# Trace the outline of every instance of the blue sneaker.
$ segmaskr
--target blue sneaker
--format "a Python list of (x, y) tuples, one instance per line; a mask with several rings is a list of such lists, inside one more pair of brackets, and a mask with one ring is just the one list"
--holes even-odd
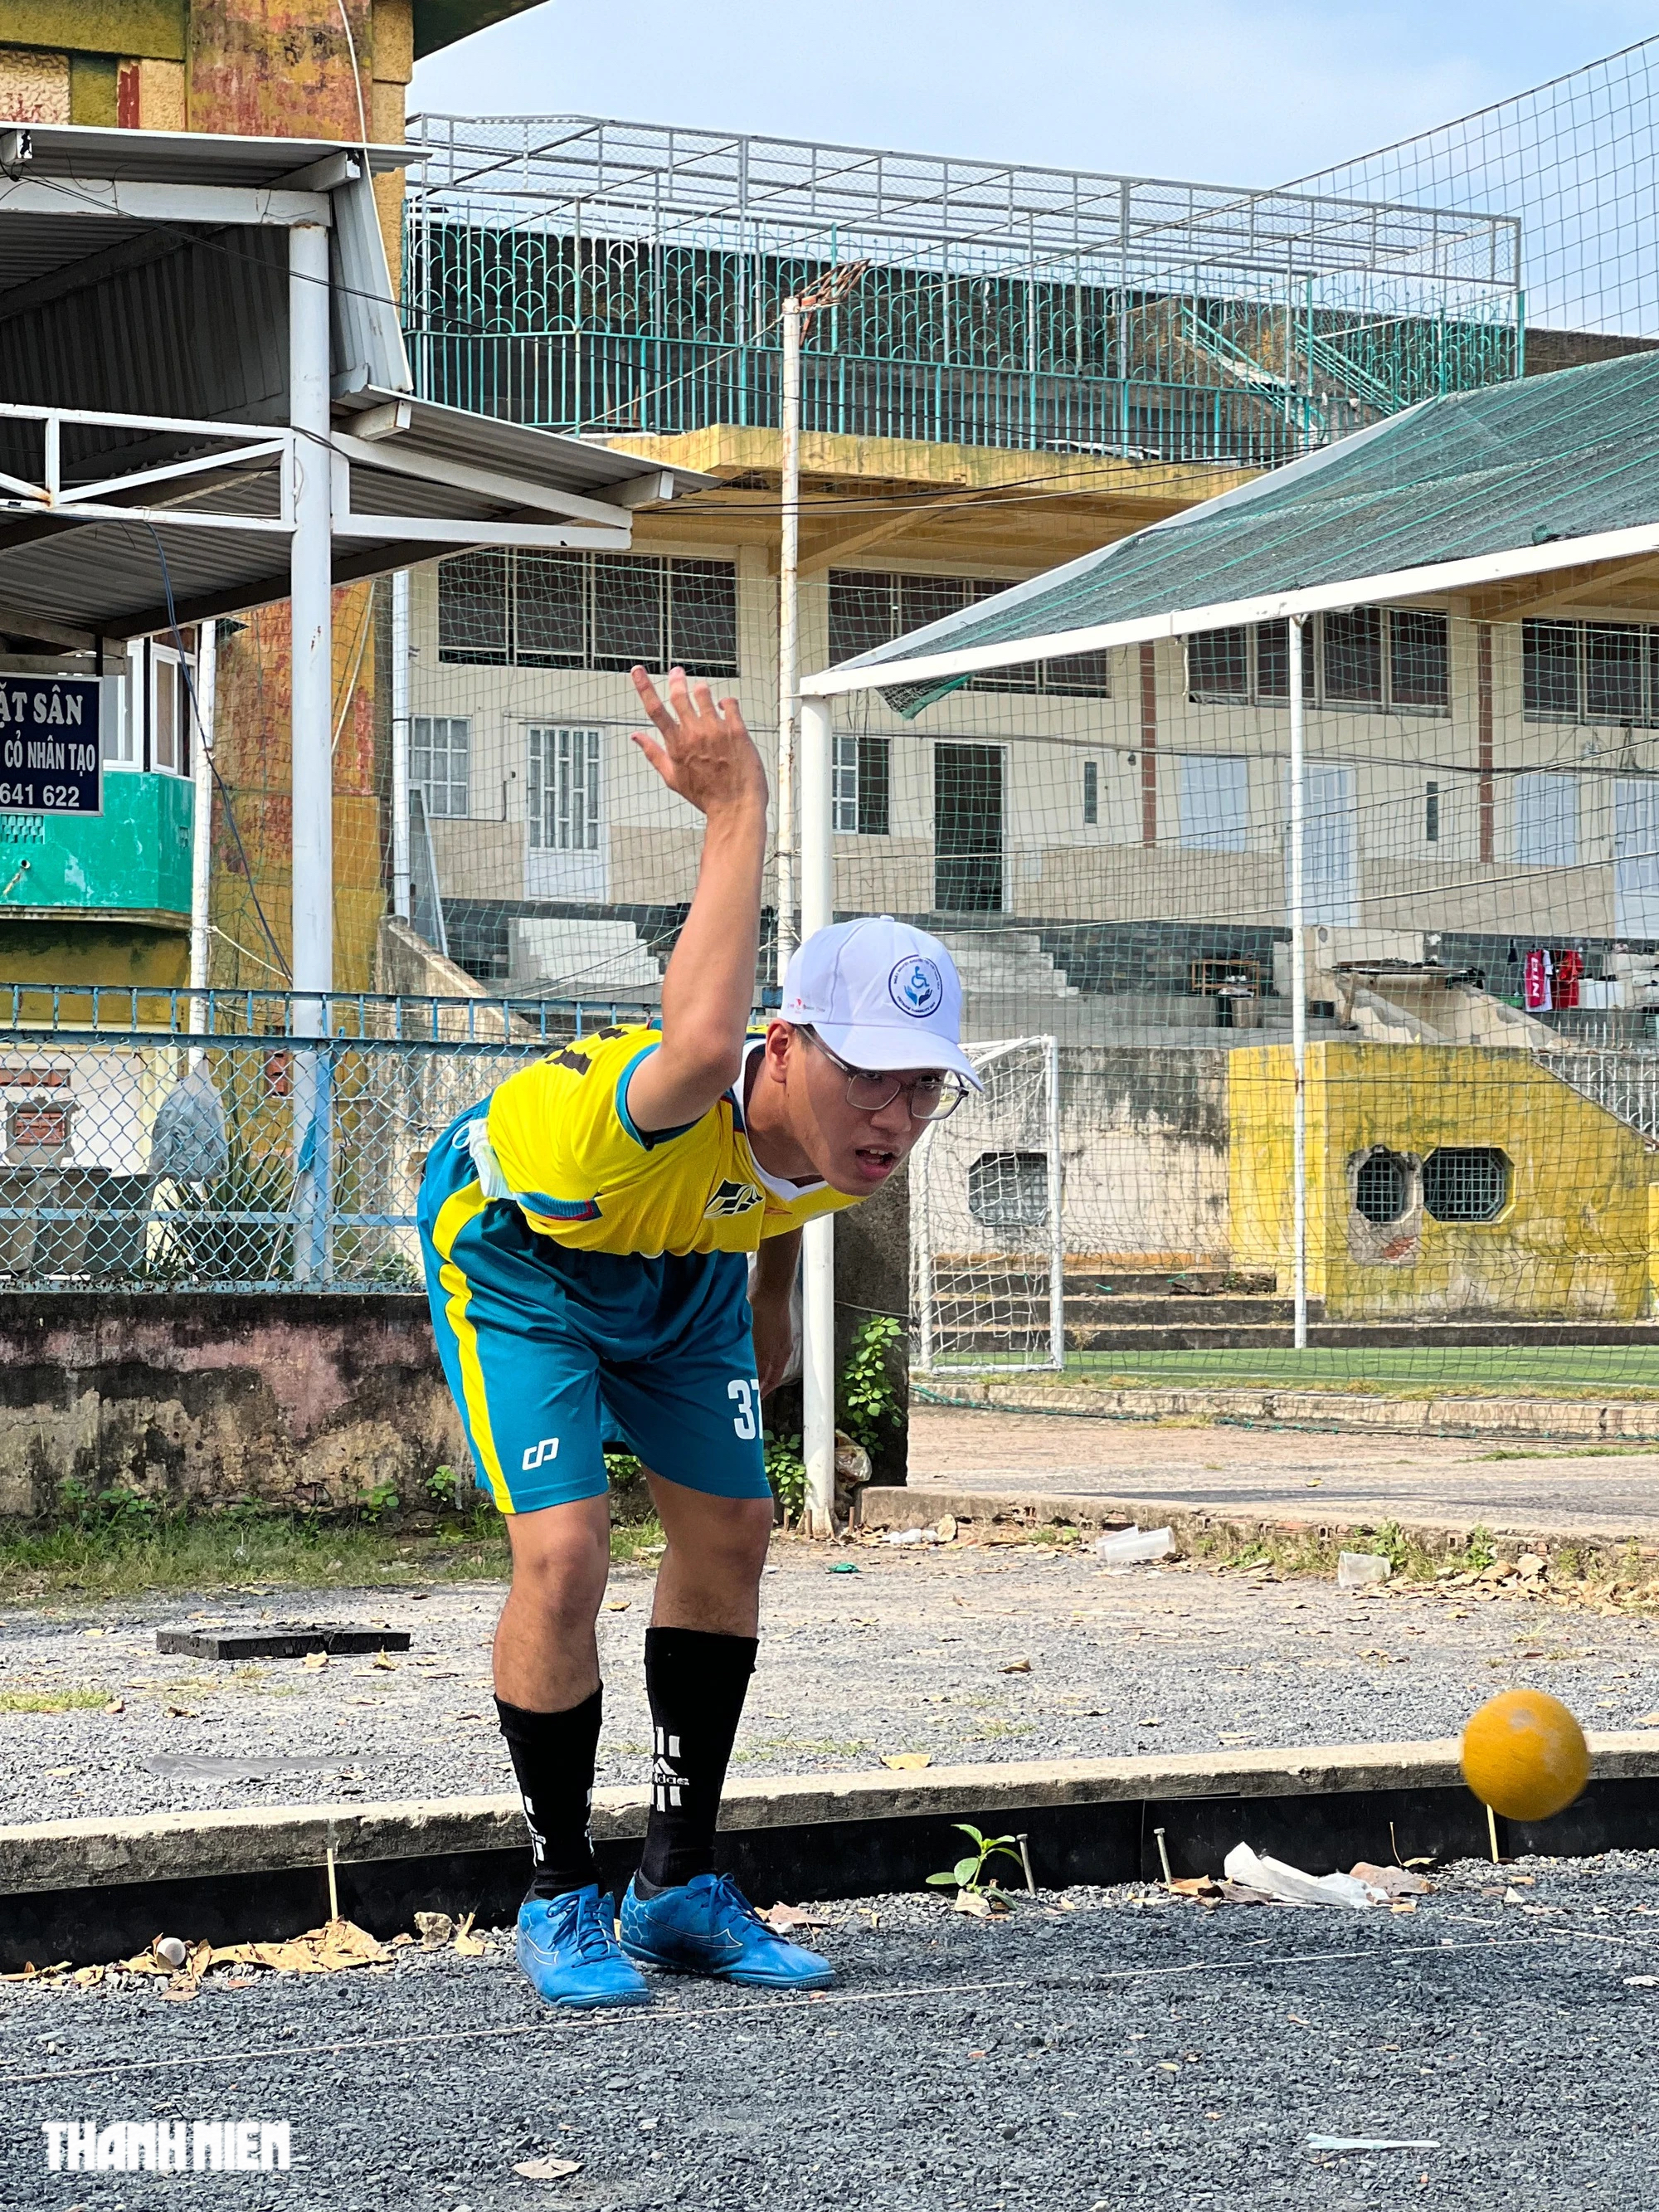
[(833, 1985), (835, 1972), (826, 1958), (780, 1937), (763, 1922), (728, 1876), (706, 1874), (643, 1899), (631, 1882), (624, 1898), (621, 1917), (621, 1946), (631, 1960), (673, 1971), (704, 1974), (742, 1984), (784, 1990), (812, 1990)]
[(602, 1899), (596, 1884), (550, 1899), (526, 1898), (518, 1917), (515, 1945), (517, 1961), (538, 1994), (545, 2000), (570, 2009), (648, 2004), (652, 1997), (645, 1980), (624, 1956), (616, 1939), (609, 1899)]

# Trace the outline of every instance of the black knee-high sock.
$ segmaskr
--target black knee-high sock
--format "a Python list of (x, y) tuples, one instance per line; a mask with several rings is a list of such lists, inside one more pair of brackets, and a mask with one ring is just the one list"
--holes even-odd
[(654, 1726), (652, 1800), (639, 1878), (644, 1893), (684, 1883), (713, 1869), (713, 1848), (721, 1790), (757, 1649), (757, 1639), (672, 1627), (653, 1627), (646, 1632), (646, 1683)]
[(535, 1868), (528, 1895), (547, 1899), (587, 1886), (598, 1878), (588, 1830), (601, 1715), (602, 1691), (597, 1690), (581, 1705), (563, 1711), (546, 1713), (525, 1711), (496, 1698), (500, 1724), (513, 1761), (531, 1839)]

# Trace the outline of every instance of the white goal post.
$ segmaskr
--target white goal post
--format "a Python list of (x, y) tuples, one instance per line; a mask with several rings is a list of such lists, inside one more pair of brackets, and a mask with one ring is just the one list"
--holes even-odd
[(916, 1319), (915, 1367), (921, 1373), (1061, 1370), (1065, 1355), (1065, 1231), (1058, 1038), (1051, 1035), (971, 1044), (965, 1049), (985, 1085), (947, 1120), (927, 1127), (912, 1158), (910, 1244), (913, 1303)]

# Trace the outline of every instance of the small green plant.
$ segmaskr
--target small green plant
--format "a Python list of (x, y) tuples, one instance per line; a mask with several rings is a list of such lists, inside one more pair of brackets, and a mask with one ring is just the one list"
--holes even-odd
[(904, 1334), (903, 1324), (893, 1316), (871, 1314), (859, 1328), (841, 1376), (837, 1403), (842, 1430), (873, 1457), (884, 1439), (884, 1432), (902, 1427), (904, 1414), (899, 1389), (891, 1372), (890, 1356)]
[(1463, 1552), (1464, 1565), (1468, 1570), (1478, 1572), (1496, 1561), (1498, 1556), (1492, 1532), (1483, 1524), (1477, 1524), (1468, 1532)]
[(929, 1886), (954, 1887), (959, 1893), (979, 1894), (987, 1885), (983, 1878), (989, 1862), (999, 1856), (1006, 1856), (1023, 1867), (1015, 1837), (988, 1838), (972, 1824), (955, 1823), (957, 1831), (965, 1834), (975, 1847), (973, 1852), (961, 1856), (951, 1869), (930, 1874), (926, 1879)]
[(389, 1478), (373, 1485), (361, 1498), (357, 1509), (360, 1518), (376, 1523), (387, 1514), (398, 1509), (400, 1499), (396, 1482)]
[(158, 1526), (167, 1516), (167, 1509), (158, 1501), (120, 1485), (113, 1485), (94, 1492), (71, 1476), (58, 1484), (58, 1516), (61, 1522), (78, 1528), (138, 1535)]
[(457, 1491), (454, 1470), (447, 1465), (439, 1465), (427, 1480), (424, 1486), (428, 1497), (439, 1513), (456, 1510)]
[(781, 1436), (768, 1432), (763, 1442), (766, 1474), (780, 1504), (786, 1525), (799, 1520), (804, 1510), (805, 1490), (805, 1473), (801, 1454), (801, 1439), (799, 1435)]

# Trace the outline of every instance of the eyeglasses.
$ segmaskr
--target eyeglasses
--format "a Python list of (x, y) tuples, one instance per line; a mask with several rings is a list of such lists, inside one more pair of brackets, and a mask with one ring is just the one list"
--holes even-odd
[(817, 1050), (847, 1077), (847, 1102), (863, 1113), (878, 1113), (903, 1094), (912, 1119), (932, 1123), (948, 1118), (967, 1097), (967, 1086), (955, 1075), (929, 1073), (906, 1081), (890, 1073), (863, 1070), (850, 1066), (832, 1052), (813, 1030), (805, 1030)]

